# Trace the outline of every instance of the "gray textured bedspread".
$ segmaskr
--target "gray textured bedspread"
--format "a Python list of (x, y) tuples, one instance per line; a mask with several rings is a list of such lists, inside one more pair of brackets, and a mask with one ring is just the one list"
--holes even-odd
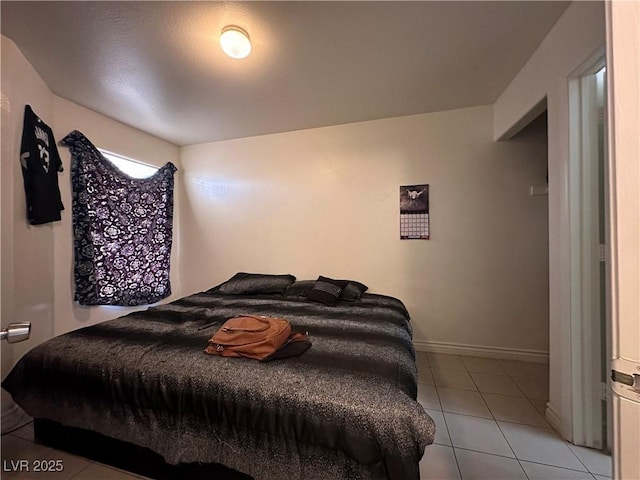
[[(388, 478), (402, 480), (419, 479), (418, 463), (426, 446), (433, 441), (434, 423), (416, 401), (417, 373), (408, 314), (399, 299), (365, 293), (359, 302), (341, 302), (333, 308), (298, 297), (225, 295), (203, 292), (160, 306), (64, 334), (39, 345), (24, 356), (1, 384), (29, 415), (92, 431), (152, 449), (173, 464), (181, 462), (219, 462), (260, 480)], [(211, 356), (203, 352), (209, 338), (227, 318), (241, 314), (261, 314), (289, 319), (294, 331), (307, 331), (314, 346), (300, 357), (262, 363), (251, 359)]]

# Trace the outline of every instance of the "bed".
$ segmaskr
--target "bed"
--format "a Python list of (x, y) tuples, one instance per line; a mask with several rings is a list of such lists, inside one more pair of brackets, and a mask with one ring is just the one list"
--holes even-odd
[[(240, 273), (212, 289), (55, 337), (29, 351), (1, 384), (19, 405), (36, 420), (36, 435), (45, 440), (53, 425), (89, 433), (152, 452), (169, 465), (220, 464), (257, 480), (324, 479), (419, 479), (419, 462), (426, 446), (432, 442), (436, 426), (417, 401), (417, 373), (410, 318), (401, 300), (367, 292), (363, 283), (347, 280), (334, 303), (315, 300), (319, 280), (296, 281), (292, 275), (265, 275)], [(273, 316), (288, 319), (294, 331), (307, 331), (313, 346), (300, 356), (268, 362), (204, 354), (208, 339), (228, 318), (242, 314)]]

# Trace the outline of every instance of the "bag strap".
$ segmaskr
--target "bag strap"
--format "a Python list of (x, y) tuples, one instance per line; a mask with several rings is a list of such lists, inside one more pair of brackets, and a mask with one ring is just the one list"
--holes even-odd
[(269, 320), (264, 317), (253, 315), (240, 315), (232, 318), (237, 318), (248, 317), (257, 320), (263, 324), (261, 327), (253, 328), (245, 328), (226, 326), (222, 326), (221, 330), (227, 333), (236, 332), (261, 332), (266, 330), (269, 328), (270, 324)]
[(309, 339), (308, 332), (293, 332), (288, 338), (284, 345), (270, 355), (260, 360), (264, 362), (292, 357), (299, 356), (306, 352), (312, 346), (312, 342)]

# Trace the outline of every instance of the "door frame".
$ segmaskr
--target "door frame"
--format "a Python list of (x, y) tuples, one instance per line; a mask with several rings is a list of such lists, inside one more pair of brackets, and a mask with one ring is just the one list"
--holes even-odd
[(571, 253), (570, 264), (571, 287), (570, 332), (571, 340), (572, 440), (574, 444), (600, 449), (606, 448), (607, 437), (603, 433), (603, 421), (606, 417), (602, 410), (602, 401), (606, 399), (606, 383), (603, 379), (603, 356), (602, 345), (605, 340), (602, 334), (602, 312), (601, 286), (603, 281), (600, 270), (601, 253), (600, 224), (600, 187), (599, 157), (600, 153), (598, 128), (599, 112), (596, 74), (605, 67), (604, 49), (599, 49), (568, 78), (569, 98), (569, 180), (568, 185)]

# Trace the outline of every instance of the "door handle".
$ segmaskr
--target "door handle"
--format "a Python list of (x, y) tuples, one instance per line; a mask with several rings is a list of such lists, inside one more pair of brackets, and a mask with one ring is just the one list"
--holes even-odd
[(0, 340), (4, 340), (6, 339), (8, 343), (14, 343), (26, 340), (29, 338), (31, 329), (31, 322), (19, 322), (17, 323), (12, 323), (7, 327), (0, 330)]

